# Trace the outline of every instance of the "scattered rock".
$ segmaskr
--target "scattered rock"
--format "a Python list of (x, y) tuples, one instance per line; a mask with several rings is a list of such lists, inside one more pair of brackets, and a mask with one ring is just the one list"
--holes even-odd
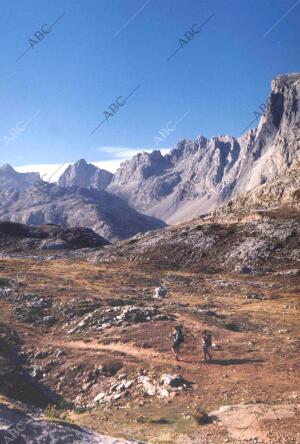
[(153, 297), (156, 298), (160, 299), (161, 298), (165, 298), (167, 294), (167, 292), (166, 288), (165, 288), (161, 286), (156, 288), (155, 288)]
[(58, 358), (66, 355), (66, 352), (63, 350), (59, 350), (55, 353), (55, 357), (56, 357)]
[(104, 392), (102, 392), (98, 394), (94, 399), (94, 400), (96, 403), (101, 401), (106, 397), (106, 393)]
[(51, 353), (51, 351), (49, 350), (42, 350), (37, 352), (36, 352), (34, 356), (35, 359), (44, 359), (48, 357)]
[(70, 334), (78, 333), (89, 330), (101, 330), (110, 328), (114, 326), (126, 326), (142, 322), (146, 322), (172, 319), (172, 317), (162, 313), (155, 307), (147, 307), (133, 306), (129, 306), (119, 307), (103, 307), (85, 315), (85, 316), (78, 321), (77, 319), (68, 324), (68, 328), (67, 333)]
[(172, 387), (181, 387), (185, 385), (185, 380), (179, 375), (163, 374), (161, 377), (161, 381), (164, 385)]

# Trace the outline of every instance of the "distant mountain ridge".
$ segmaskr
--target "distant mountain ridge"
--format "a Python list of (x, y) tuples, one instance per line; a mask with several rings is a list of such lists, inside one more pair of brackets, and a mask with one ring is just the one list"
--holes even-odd
[(36, 182), (40, 180), (40, 174), (35, 172), (31, 173), (19, 173), (12, 168), (8, 163), (4, 165), (0, 166), (0, 190), (12, 188), (25, 189), (31, 186)]
[(98, 190), (94, 188), (64, 187), (39, 181), (38, 187), (31, 185), (26, 188), (17, 186), (13, 188), (0, 189), (0, 220), (5, 221), (20, 222), (24, 224), (39, 225), (52, 223), (66, 227), (87, 227), (93, 229), (97, 234), (110, 241), (127, 238), (143, 232), (164, 227), (165, 223), (158, 219), (139, 213), (118, 197), (108, 193), (103, 190)]

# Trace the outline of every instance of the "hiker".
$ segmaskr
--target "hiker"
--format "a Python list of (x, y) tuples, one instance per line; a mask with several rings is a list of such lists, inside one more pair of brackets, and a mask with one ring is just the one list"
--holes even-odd
[(212, 335), (206, 330), (205, 329), (202, 333), (203, 351), (204, 357), (204, 361), (206, 362), (208, 356), (209, 360), (212, 360), (212, 356), (210, 351), (212, 346)]
[(172, 347), (172, 351), (176, 360), (178, 361), (179, 359), (179, 352), (181, 344), (184, 342), (184, 336), (182, 328), (182, 326), (178, 325), (176, 327), (175, 325), (175, 330), (171, 335), (174, 339), (173, 345)]

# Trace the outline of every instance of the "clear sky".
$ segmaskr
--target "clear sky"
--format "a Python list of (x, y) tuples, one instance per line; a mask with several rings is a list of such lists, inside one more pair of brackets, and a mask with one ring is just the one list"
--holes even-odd
[[(0, 40), (1, 54), (0, 77), (0, 163), (7, 163), (27, 169), (53, 170), (54, 166), (84, 158), (112, 170), (123, 159), (141, 150), (149, 150), (153, 147), (167, 149), (183, 138), (192, 139), (201, 134), (207, 137), (223, 134), (238, 135), (254, 118), (254, 112), (268, 97), (271, 79), (281, 73), (300, 71), (300, 0), (37, 0), (0, 0)], [(34, 168), (30, 165), (47, 165)], [(109, 106), (117, 101), (120, 105)]]

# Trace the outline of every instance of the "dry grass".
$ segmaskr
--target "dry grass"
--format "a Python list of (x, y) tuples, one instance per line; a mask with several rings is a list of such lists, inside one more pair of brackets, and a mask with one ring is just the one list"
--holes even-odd
[[(121, 372), (127, 373), (129, 378), (139, 370), (144, 369), (158, 377), (165, 372), (181, 373), (184, 378), (193, 382), (192, 392), (177, 396), (170, 404), (162, 400), (147, 398), (144, 406), (138, 406), (139, 399), (131, 399), (121, 408), (105, 408), (80, 414), (70, 413), (70, 417), (74, 422), (114, 436), (120, 436), (160, 443), (181, 443), (189, 435), (212, 433), (218, 443), (217, 426), (213, 424), (198, 425), (192, 416), (196, 405), (204, 405), (207, 413), (225, 404), (260, 401), (272, 403), (289, 402), (291, 394), (298, 391), (300, 363), (297, 339), (300, 335), (299, 314), (299, 278), (270, 275), (256, 276), (211, 275), (203, 273), (196, 273), (138, 269), (129, 264), (102, 265), (83, 262), (58, 260), (38, 263), (32, 260), (9, 259), (0, 261), (1, 279), (18, 279), (20, 292), (36, 293), (51, 298), (55, 304), (63, 304), (77, 298), (79, 302), (88, 299), (103, 301), (110, 299), (135, 297), (141, 299), (146, 286), (152, 294), (154, 283), (158, 280), (166, 283), (169, 291), (166, 300), (154, 302), (166, 312), (174, 315), (175, 321), (165, 321), (112, 328), (100, 334), (83, 334), (86, 345), (70, 347), (73, 338), (66, 337), (61, 331), (59, 325), (49, 328), (35, 327), (23, 324), (16, 319), (12, 304), (1, 302), (0, 321), (15, 328), (24, 343), (24, 350), (35, 350), (58, 341), (66, 352), (66, 363), (55, 367), (49, 372), (47, 384), (56, 391), (55, 373), (69, 372), (72, 366), (85, 369), (106, 363), (110, 373), (117, 362), (123, 365)], [(182, 360), (178, 363), (173, 360), (170, 349), (171, 341), (168, 337), (175, 322), (183, 323), (190, 335), (182, 348)], [(222, 350), (214, 353), (217, 364), (207, 365), (202, 363), (200, 332), (205, 328), (210, 329)], [(77, 395), (78, 389), (71, 375), (61, 388), (62, 395), (72, 397)], [(225, 324), (237, 323), (242, 327), (237, 332), (226, 329)], [(263, 299), (247, 299), (247, 294), (258, 293)], [(220, 317), (204, 314), (209, 309), (225, 317)], [(48, 415), (54, 417), (65, 413), (51, 410)], [(217, 286), (217, 281), (225, 281), (228, 285), (224, 287)], [(136, 421), (141, 416), (146, 418), (145, 422)], [(99, 349), (91, 347), (95, 342)]]

